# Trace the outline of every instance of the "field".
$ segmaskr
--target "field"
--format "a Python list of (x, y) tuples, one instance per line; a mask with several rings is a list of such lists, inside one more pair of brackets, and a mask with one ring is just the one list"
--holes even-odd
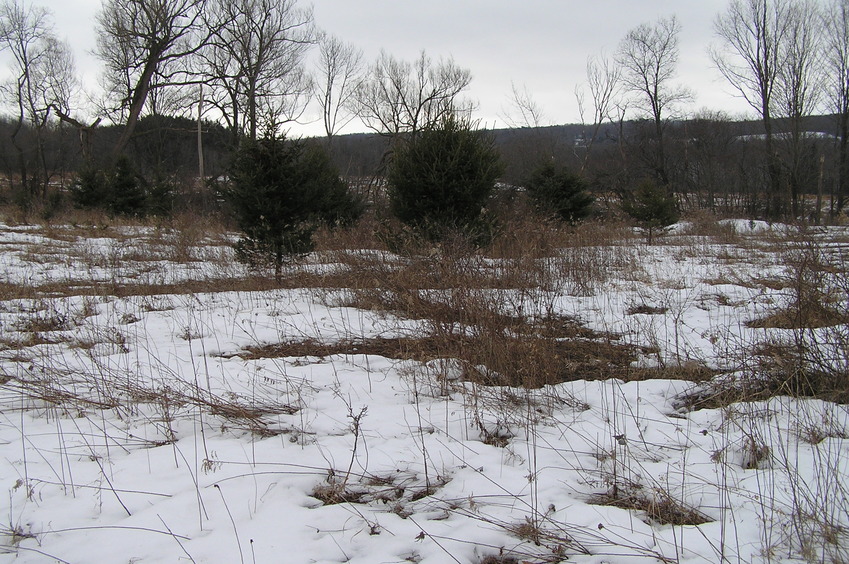
[(807, 228), (708, 218), (678, 224), (652, 245), (626, 226), (590, 223), (569, 231), (540, 222), (511, 228), (483, 253), (454, 243), (396, 254), (367, 227), (319, 236), (317, 252), (288, 265), (280, 283), (233, 260), (234, 234), (197, 220), (138, 225), (99, 221), (48, 225), (0, 224), (0, 562), (432, 563), (849, 562), (849, 300), (849, 229)]

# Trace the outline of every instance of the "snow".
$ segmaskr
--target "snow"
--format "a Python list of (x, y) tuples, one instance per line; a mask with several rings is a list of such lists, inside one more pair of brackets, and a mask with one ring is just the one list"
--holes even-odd
[[(24, 297), (0, 301), (0, 478), (7, 494), (0, 497), (0, 562), (202, 562), (295, 563), (482, 562), (489, 556), (524, 562), (777, 562), (804, 562), (793, 512), (828, 513), (829, 522), (848, 528), (849, 412), (846, 406), (820, 400), (783, 397), (713, 409), (685, 410), (680, 399), (697, 385), (679, 380), (581, 380), (533, 389), (484, 386), (462, 381), (463, 366), (454, 359), (400, 360), (369, 354), (335, 354), (325, 357), (246, 357), (245, 348), (309, 340), (322, 343), (420, 334), (425, 323), (343, 306), (331, 290), (301, 288), (160, 295)], [(639, 359), (643, 365), (698, 362), (730, 370), (740, 343), (751, 343), (766, 331), (744, 325), (787, 299), (784, 292), (741, 283), (748, 276), (780, 275), (785, 267), (772, 256), (728, 257), (735, 250), (704, 242), (682, 248), (670, 243), (639, 249), (640, 274), (617, 277), (590, 295), (555, 290), (549, 298), (560, 313), (579, 317), (589, 328), (621, 334), (627, 341), (657, 348)], [(198, 262), (169, 260), (169, 245), (153, 230), (65, 236), (0, 224), (2, 283), (35, 286), (57, 281), (84, 283), (114, 279), (142, 284), (239, 275), (225, 245), (195, 249)], [(670, 501), (697, 511), (708, 522), (698, 525), (665, 525), (642, 510), (596, 504), (616, 486), (619, 496)], [(834, 531), (835, 547), (815, 542), (813, 560), (827, 552), (846, 555), (845, 530)], [(738, 221), (734, 229), (755, 237), (768, 227)], [(137, 257), (138, 246), (160, 237), (149, 261)], [(640, 304), (666, 312), (626, 314)], [(54, 327), (29, 332), (34, 318)], [(330, 503), (335, 491), (350, 496), (350, 502)], [(325, 271), (333, 267), (323, 262), (309, 267)]]

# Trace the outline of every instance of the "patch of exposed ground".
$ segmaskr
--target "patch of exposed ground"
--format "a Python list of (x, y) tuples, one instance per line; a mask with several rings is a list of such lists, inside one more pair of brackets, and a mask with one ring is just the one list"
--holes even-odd
[(690, 380), (707, 380), (714, 374), (704, 367), (634, 367), (640, 354), (650, 352), (634, 345), (617, 342), (614, 338), (592, 339), (577, 337), (554, 339), (540, 336), (515, 338), (501, 338), (498, 343), (489, 342), (485, 337), (454, 335), (447, 338), (441, 334), (421, 337), (373, 338), (324, 343), (313, 340), (294, 341), (249, 348), (235, 355), (247, 360), (288, 357), (326, 357), (334, 355), (373, 355), (394, 359), (426, 362), (441, 358), (455, 358), (461, 360), (465, 368), (462, 375), (464, 379), (490, 385), (532, 385), (539, 386), (578, 380), (600, 380), (616, 378), (628, 381), (658, 378), (684, 378)]

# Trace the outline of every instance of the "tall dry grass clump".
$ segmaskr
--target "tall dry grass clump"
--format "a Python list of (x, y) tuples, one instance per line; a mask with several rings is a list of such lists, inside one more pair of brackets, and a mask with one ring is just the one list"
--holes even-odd
[(784, 295), (783, 303), (763, 317), (749, 321), (749, 327), (763, 329), (763, 337), (752, 347), (757, 361), (751, 368), (752, 376), (771, 393), (798, 396), (812, 396), (840, 403), (849, 403), (849, 302), (849, 265), (840, 247), (804, 234), (781, 255), (786, 266), (785, 273), (778, 279)]
[(592, 223), (572, 228), (534, 215), (513, 215), (500, 225), (490, 244), (481, 247), (459, 234), (434, 243), (387, 221), (366, 219), (355, 228), (322, 233), (318, 252), (331, 254), (344, 273), (333, 285), (343, 293), (343, 303), (348, 306), (389, 312), (404, 318), (422, 320), (428, 334), (398, 345), (420, 349), (413, 355), (408, 349), (398, 355), (426, 360), (443, 357), (460, 359), (467, 365), (466, 376), (484, 383), (536, 387), (581, 377), (606, 377), (607, 368), (620, 375), (635, 360), (636, 348), (618, 343), (613, 336), (588, 332), (577, 321), (559, 313), (558, 300), (565, 295), (591, 295), (600, 291), (618, 270), (635, 268), (634, 248), (623, 244), (624, 230)]

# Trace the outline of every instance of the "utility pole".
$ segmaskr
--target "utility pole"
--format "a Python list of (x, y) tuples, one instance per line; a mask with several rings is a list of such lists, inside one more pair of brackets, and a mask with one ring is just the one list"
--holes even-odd
[(199, 165), (199, 181), (202, 186), (204, 182), (204, 161), (202, 139), (202, 123), (203, 101), (203, 85), (202, 82), (199, 86), (199, 102), (198, 107), (197, 130), (198, 163)]

